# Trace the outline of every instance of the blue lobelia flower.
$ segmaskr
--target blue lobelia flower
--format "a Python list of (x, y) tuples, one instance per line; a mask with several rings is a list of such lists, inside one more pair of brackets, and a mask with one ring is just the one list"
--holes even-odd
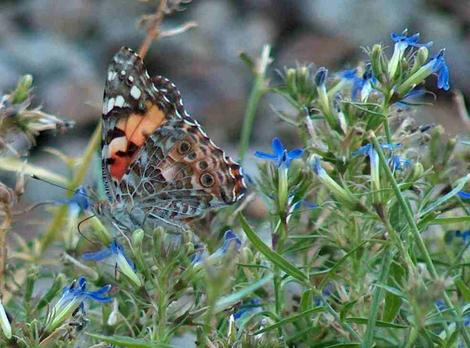
[(87, 282), (84, 277), (80, 277), (78, 280), (74, 280), (70, 286), (64, 288), (61, 297), (49, 313), (47, 320), (46, 331), (50, 332), (54, 330), (59, 326), (79, 308), (84, 309), (84, 302), (92, 300), (97, 302), (104, 303), (111, 302), (113, 298), (105, 296), (111, 290), (111, 285), (106, 285), (99, 289), (94, 291), (87, 290)]
[(419, 41), (420, 34), (416, 33), (410, 36), (408, 36), (408, 32), (406, 28), (402, 33), (403, 34), (398, 34), (394, 32), (392, 33), (391, 34), (391, 38), (395, 43), (395, 47), (400, 46), (400, 49), (405, 49), (410, 46), (419, 48), (420, 47), (430, 47), (433, 43), (432, 41), (424, 44), (421, 44), (417, 41)]
[(259, 151), (255, 151), (255, 156), (259, 158), (270, 160), (274, 161), (278, 167), (282, 167), (289, 168), (292, 160), (302, 157), (303, 153), (303, 149), (299, 148), (289, 151), (285, 148), (279, 138), (275, 137), (272, 141), (272, 149), (273, 153), (271, 154)]
[(73, 196), (69, 199), (66, 199), (54, 201), (55, 204), (64, 204), (68, 205), (70, 210), (77, 213), (77, 215), (80, 211), (84, 211), (88, 209), (89, 209), (90, 205), (86, 188), (83, 186), (79, 186), (74, 192)]
[(212, 258), (224, 255), (231, 250), (238, 251), (240, 248), (242, 243), (239, 237), (231, 230), (227, 230), (224, 235), (223, 240), (223, 245), (214, 252), (210, 257)]
[(439, 53), (435, 57), (431, 58), (429, 62), (422, 67), (424, 69), (429, 70), (433, 73), (437, 75), (438, 78), (437, 83), (437, 87), (446, 91), (450, 89), (449, 80), (449, 70), (444, 57), (445, 50), (441, 49)]
[(223, 240), (223, 244), (216, 250), (212, 254), (208, 254), (205, 248), (199, 248), (195, 251), (191, 257), (191, 264), (196, 267), (200, 266), (205, 262), (211, 264), (216, 262), (224, 256), (231, 251), (239, 252), (242, 242), (238, 236), (231, 230), (227, 230), (224, 235)]
[(314, 79), (314, 81), (317, 87), (321, 87), (325, 85), (326, 80), (328, 76), (328, 69), (327, 69), (324, 67), (320, 67), (315, 74)]
[(242, 321), (246, 318), (250, 317), (255, 314), (261, 311), (260, 304), (261, 306), (261, 302), (259, 298), (254, 298), (250, 300), (243, 303), (240, 307), (233, 315), (236, 323)]
[(377, 84), (377, 79), (373, 75), (370, 63), (365, 66), (364, 72), (362, 76), (358, 75), (358, 68), (353, 69), (345, 70), (338, 74), (341, 78), (347, 81), (352, 81), (351, 99), (356, 100), (365, 101), (373, 90), (373, 84)]
[(464, 244), (468, 244), (466, 243), (470, 242), (470, 230), (465, 230), (467, 231), (456, 231), (455, 233), (456, 237), (461, 238), (463, 240)]
[(405, 52), (408, 47), (417, 47), (415, 48), (424, 47), (428, 47), (432, 45), (432, 42), (422, 44), (418, 43), (420, 34), (416, 33), (410, 36), (409, 36), (406, 28), (401, 34), (393, 33), (391, 35), (392, 40), (395, 42), (394, 51), (389, 63), (388, 67), (388, 71), (391, 78), (395, 75)]
[(414, 89), (409, 92), (402, 98), (398, 101), (394, 103), (394, 105), (401, 109), (405, 110), (409, 109), (409, 107), (413, 105), (417, 105), (417, 100), (425, 95), (426, 93), (425, 89), (421, 88), (422, 89)]
[(457, 195), (462, 199), (470, 199), (470, 192), (463, 191), (459, 191)]
[(101, 250), (94, 252), (88, 252), (83, 254), (82, 257), (84, 260), (91, 261), (100, 261), (109, 260), (125, 275), (137, 286), (140, 287), (142, 284), (138, 276), (135, 271), (135, 266), (131, 259), (126, 256), (124, 249), (115, 239), (109, 246)]
[(389, 158), (388, 163), (392, 171), (399, 171), (411, 166), (412, 162), (411, 160), (402, 158), (401, 156), (397, 155), (394, 154)]

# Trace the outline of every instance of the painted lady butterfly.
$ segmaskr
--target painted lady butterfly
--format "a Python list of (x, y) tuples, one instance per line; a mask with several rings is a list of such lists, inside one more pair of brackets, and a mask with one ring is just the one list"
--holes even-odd
[(159, 226), (183, 228), (189, 220), (203, 216), (207, 210), (234, 203), (243, 197), (246, 188), (240, 166), (225, 155), (224, 151), (215, 145), (198, 124), (184, 109), (180, 93), (172, 82), (161, 76), (150, 78), (140, 57), (129, 48), (122, 48), (114, 57), (108, 68), (104, 97), (102, 124), (102, 176), (109, 201), (105, 212), (100, 212), (111, 218), (115, 224), (128, 230), (146, 226)]

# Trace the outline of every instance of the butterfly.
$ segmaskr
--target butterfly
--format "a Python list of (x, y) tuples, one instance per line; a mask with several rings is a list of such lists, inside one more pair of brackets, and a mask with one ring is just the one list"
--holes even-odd
[(146, 226), (154, 227), (160, 226), (178, 229), (185, 228), (189, 221), (203, 216), (208, 210), (232, 204), (240, 200), (244, 195), (246, 188), (241, 167), (226, 155), (223, 150), (216, 146), (203, 130), (197, 121), (188, 114), (183, 105), (180, 92), (172, 82), (161, 76), (150, 77), (141, 58), (131, 49), (123, 47), (114, 56), (108, 68), (104, 94), (102, 117), (102, 177), (108, 200), (98, 211), (99, 215), (106, 215), (114, 225), (129, 230)]

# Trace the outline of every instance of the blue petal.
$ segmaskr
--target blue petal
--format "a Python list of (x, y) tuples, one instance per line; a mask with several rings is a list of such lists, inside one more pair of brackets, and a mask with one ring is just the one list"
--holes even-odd
[(227, 230), (224, 235), (224, 242), (222, 248), (222, 249), (224, 253), (227, 252), (230, 247), (234, 242), (235, 244), (235, 249), (238, 251), (241, 245), (241, 241), (237, 235), (231, 230)]
[(106, 259), (112, 256), (113, 252), (111, 248), (107, 248), (94, 252), (87, 252), (82, 255), (82, 259), (89, 261), (101, 261)]
[(328, 69), (327, 69), (324, 67), (320, 67), (317, 71), (314, 77), (314, 79), (316, 86), (322, 86), (324, 85), (328, 75)]
[(352, 69), (344, 70), (338, 73), (338, 75), (342, 78), (349, 80), (353, 80), (353, 79), (357, 78), (357, 68)]
[(263, 159), (273, 160), (277, 160), (279, 158), (276, 155), (270, 154), (264, 152), (256, 151), (255, 154), (256, 157)]
[(460, 191), (457, 195), (462, 199), (470, 199), (470, 192)]
[(352, 152), (352, 156), (355, 157), (360, 155), (364, 155), (368, 154), (372, 146), (371, 144), (367, 144), (363, 146), (362, 146), (356, 150)]
[(448, 67), (445, 63), (440, 69), (438, 73), (438, 88), (447, 91), (450, 89), (449, 80), (449, 72)]
[(272, 145), (273, 155), (275, 155), (278, 159), (282, 157), (284, 153), (285, 149), (282, 143), (279, 138), (275, 137), (272, 141)]
[(395, 144), (384, 144), (380, 145), (382, 149), (393, 150), (397, 148), (401, 147), (401, 144), (397, 143)]
[(296, 159), (302, 157), (304, 150), (300, 148), (298, 148), (293, 150), (292, 150), (288, 152), (287, 157), (291, 160)]

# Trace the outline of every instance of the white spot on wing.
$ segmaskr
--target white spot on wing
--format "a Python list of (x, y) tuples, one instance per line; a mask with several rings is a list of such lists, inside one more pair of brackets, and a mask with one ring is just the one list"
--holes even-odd
[(123, 108), (122, 107), (124, 106), (125, 100), (121, 95), (119, 95), (116, 97), (115, 104), (113, 104), (117, 107)]
[(135, 85), (131, 87), (130, 94), (134, 99), (138, 100), (140, 98), (141, 94), (142, 94), (140, 89), (136, 86)]
[(107, 114), (112, 110), (114, 106), (115, 100), (114, 98), (110, 98), (103, 106), (103, 114)]
[(108, 78), (107, 76), (108, 81), (110, 81), (114, 80), (114, 79), (116, 76), (117, 75), (115, 71), (111, 70), (109, 70), (108, 73)]

